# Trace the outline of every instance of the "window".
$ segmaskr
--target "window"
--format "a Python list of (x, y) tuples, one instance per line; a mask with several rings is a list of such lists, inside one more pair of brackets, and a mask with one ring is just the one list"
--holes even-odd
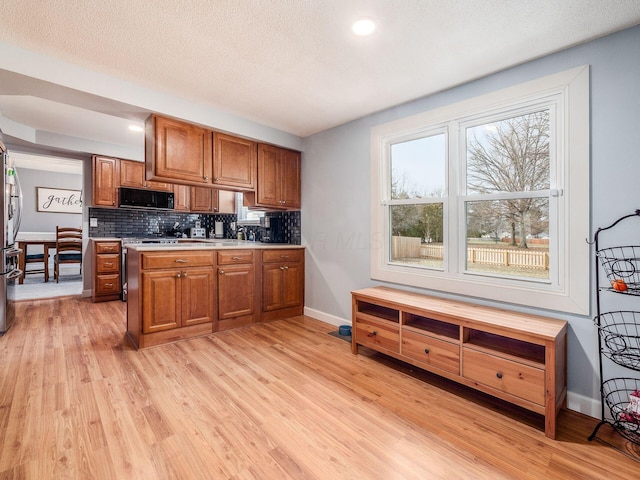
[(243, 205), (243, 193), (236, 193), (236, 207), (237, 221), (238, 225), (260, 225), (260, 219), (264, 216), (265, 212), (256, 210), (251, 210), (247, 207)]
[(588, 70), (585, 66), (388, 124), (372, 129), (372, 242), (371, 270), (373, 279), (506, 302), (583, 314), (589, 313), (589, 247), (585, 240), (589, 235), (589, 129)]

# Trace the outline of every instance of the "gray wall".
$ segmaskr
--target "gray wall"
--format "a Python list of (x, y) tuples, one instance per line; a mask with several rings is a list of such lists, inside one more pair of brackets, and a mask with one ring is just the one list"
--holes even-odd
[[(619, 33), (527, 63), (503, 72), (363, 118), (305, 139), (302, 167), (303, 216), (302, 241), (307, 247), (305, 304), (310, 313), (334, 322), (350, 322), (350, 291), (378, 284), (369, 278), (370, 213), (369, 209), (370, 143), (370, 127), (585, 64), (591, 64), (591, 231), (607, 225), (620, 216), (631, 213), (640, 206), (639, 188), (640, 172), (640, 62), (640, 26)], [(569, 408), (599, 417), (599, 382), (597, 370), (597, 335), (591, 317), (572, 316), (551, 312), (533, 312), (569, 320), (568, 372)], [(620, 245), (638, 241), (619, 237)], [(423, 292), (443, 296), (445, 292)], [(592, 302), (592, 313), (595, 309), (595, 295)]]
[[(24, 168), (16, 168), (19, 176), (23, 194), (23, 211), (20, 232), (51, 232), (55, 234), (56, 226), (82, 227), (82, 214), (38, 212), (36, 206), (36, 187), (59, 188), (65, 189), (82, 190), (83, 186), (83, 176), (78, 174), (62, 173)], [(84, 197), (86, 204), (86, 191)]]

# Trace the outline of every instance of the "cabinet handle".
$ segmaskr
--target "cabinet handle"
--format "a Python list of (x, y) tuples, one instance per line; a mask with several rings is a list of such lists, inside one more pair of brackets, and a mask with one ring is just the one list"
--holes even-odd
[(178, 263), (186, 263), (189, 261), (186, 259), (176, 259), (175, 262)]
[(105, 262), (104, 264), (105, 266), (109, 266), (109, 267), (113, 266), (113, 263), (111, 262)]
[(243, 260), (243, 257), (234, 256), (233, 255), (232, 260)]
[(219, 273), (220, 275), (224, 275), (225, 271), (224, 273), (224, 270), (220, 270)]
[(104, 286), (107, 287), (113, 287), (113, 283), (105, 283)]
[(289, 255), (280, 255), (281, 260), (282, 259), (286, 259), (289, 258)]
[(176, 276), (176, 278), (181, 278), (181, 274), (179, 272)]
[(377, 335), (377, 331), (373, 330), (375, 331), (373, 331), (366, 336), (370, 337), (375, 336)]
[(425, 354), (429, 354), (430, 353), (430, 349), (429, 348), (425, 348), (424, 351)]
[(203, 177), (205, 181), (208, 181), (209, 180), (209, 176), (205, 176)]
[(503, 375), (502, 372), (497, 372), (496, 375), (497, 378), (500, 379), (504, 376)]
[(284, 271), (285, 270), (288, 270), (289, 267), (287, 266), (283, 266)]
[(187, 273), (188, 272), (184, 272), (182, 275), (183, 278), (186, 278), (188, 276)]
[(215, 177), (214, 180), (214, 182), (219, 182), (220, 180), (220, 178), (219, 177)]

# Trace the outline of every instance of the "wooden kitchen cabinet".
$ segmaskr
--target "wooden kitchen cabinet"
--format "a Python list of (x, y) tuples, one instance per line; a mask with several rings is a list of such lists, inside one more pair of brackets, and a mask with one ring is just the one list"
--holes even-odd
[(544, 416), (546, 437), (555, 438), (558, 412), (566, 403), (567, 386), (566, 371), (567, 322), (543, 317), (508, 311), (451, 300), (447, 300), (385, 287), (373, 287), (352, 292), (352, 352), (357, 355), (360, 344), (471, 388), (475, 389)]
[(215, 189), (204, 187), (191, 187), (190, 211), (202, 213), (214, 213), (218, 211), (218, 191)]
[(214, 252), (206, 250), (190, 251), (176, 250), (169, 252), (158, 251), (127, 255), (128, 262), (127, 335), (138, 349), (175, 340), (197, 336), (212, 332), (215, 313), (214, 298), (216, 287), (214, 272)]
[(173, 185), (169, 183), (150, 181), (145, 180), (145, 165), (143, 162), (139, 162), (127, 160), (120, 160), (119, 177), (119, 185), (128, 187), (171, 192), (173, 191)]
[(227, 187), (240, 190), (254, 190), (256, 186), (257, 152), (256, 142), (216, 132), (213, 135), (214, 146), (213, 151), (213, 181), (214, 185)]
[(191, 186), (175, 184), (173, 185), (174, 199), (174, 211), (190, 211)]
[(256, 254), (254, 250), (241, 250), (217, 251), (218, 313), (216, 332), (249, 324), (255, 322), (255, 295), (256, 283), (255, 266)]
[(197, 185), (212, 185), (212, 132), (205, 128), (178, 120), (152, 115), (147, 119), (146, 126), (145, 152), (146, 178), (156, 181)]
[(93, 156), (92, 177), (93, 206), (100, 207), (118, 207), (117, 189), (119, 185), (119, 159), (100, 156)]
[(298, 249), (278, 249), (274, 250), (262, 250), (262, 321), (289, 316), (302, 315), (304, 302), (304, 250)]
[(258, 144), (257, 184), (255, 193), (250, 191), (244, 195), (245, 206), (254, 207), (267, 207), (281, 209), (299, 209), (301, 205), (301, 187), (300, 164), (301, 160), (300, 153), (266, 144)]
[(116, 300), (120, 300), (121, 288), (121, 243), (115, 239), (111, 241), (93, 241), (93, 256), (92, 260), (93, 270), (93, 293), (92, 298), (93, 302), (99, 302)]

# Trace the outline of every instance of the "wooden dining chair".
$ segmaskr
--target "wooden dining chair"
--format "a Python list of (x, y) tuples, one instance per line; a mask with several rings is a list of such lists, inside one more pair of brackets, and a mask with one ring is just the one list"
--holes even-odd
[(54, 259), (54, 276), (58, 284), (60, 276), (60, 265), (76, 263), (80, 264), (80, 275), (82, 272), (82, 229), (70, 227), (62, 227), (56, 226), (56, 251)]
[[(22, 284), (25, 276), (33, 274), (40, 274), (44, 273), (44, 282), (48, 282), (49, 278), (48, 257), (45, 259), (45, 253), (27, 254), (27, 247), (25, 244), (24, 249), (24, 257), (25, 268), (22, 276), (19, 280), (19, 284)], [(40, 268), (31, 269), (27, 269), (27, 265), (35, 263), (41, 264)]]

